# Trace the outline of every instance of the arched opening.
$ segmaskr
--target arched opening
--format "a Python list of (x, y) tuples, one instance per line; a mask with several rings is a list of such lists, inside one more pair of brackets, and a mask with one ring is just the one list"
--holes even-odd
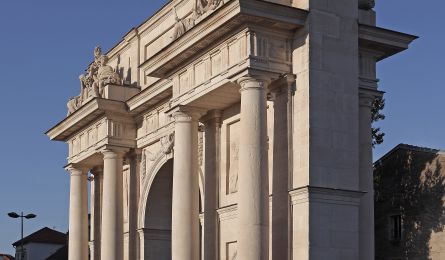
[(145, 216), (144, 243), (144, 260), (171, 260), (171, 246), (172, 202), (173, 164), (173, 160), (168, 160), (161, 168), (154, 179), (148, 195)]
[[(141, 237), (141, 244), (140, 253), (143, 260), (171, 260), (171, 241), (172, 219), (173, 166), (173, 159), (168, 159), (159, 169), (148, 187), (149, 191), (146, 197), (146, 203), (141, 204), (141, 208), (145, 214), (140, 219), (142, 220)], [(199, 212), (203, 214), (202, 201), (202, 185), (200, 185), (199, 199)], [(202, 222), (200, 222), (200, 250), (202, 253)], [(200, 177), (200, 184), (202, 184), (202, 181)]]

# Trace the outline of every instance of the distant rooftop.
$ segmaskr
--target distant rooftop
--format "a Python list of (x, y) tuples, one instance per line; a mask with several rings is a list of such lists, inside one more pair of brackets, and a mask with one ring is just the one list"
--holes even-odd
[(378, 164), (380, 163), (389, 157), (394, 153), (399, 150), (405, 150), (421, 152), (438, 154), (439, 153), (445, 153), (445, 151), (438, 149), (430, 148), (426, 147), (422, 147), (406, 144), (401, 143), (392, 149), (375, 162), (374, 164)]
[[(34, 243), (55, 244), (66, 244), (67, 242), (67, 234), (46, 227), (43, 228), (23, 238), (23, 244)], [(22, 240), (19, 240), (11, 244), (15, 247), (22, 244)]]

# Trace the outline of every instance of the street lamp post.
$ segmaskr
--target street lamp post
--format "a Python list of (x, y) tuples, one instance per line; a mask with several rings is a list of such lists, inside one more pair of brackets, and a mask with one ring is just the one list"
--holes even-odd
[(23, 214), (23, 212), (21, 212), (21, 215), (20, 215), (15, 212), (11, 212), (7, 214), (9, 215), (8, 216), (12, 218), (21, 218), (21, 247), (20, 260), (23, 260), (24, 251), (23, 236), (23, 227), (24, 225), (23, 218), (30, 219), (35, 218), (36, 216), (36, 215), (31, 213), (26, 215)]

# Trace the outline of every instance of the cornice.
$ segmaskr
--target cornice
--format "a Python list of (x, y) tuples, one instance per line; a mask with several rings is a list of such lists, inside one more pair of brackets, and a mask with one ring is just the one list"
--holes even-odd
[(407, 49), (408, 49), (410, 43), (419, 37), (414, 35), (398, 32), (378, 27), (361, 24), (359, 26), (359, 45), (361, 49), (369, 50), (376, 54), (377, 61), (384, 59)]

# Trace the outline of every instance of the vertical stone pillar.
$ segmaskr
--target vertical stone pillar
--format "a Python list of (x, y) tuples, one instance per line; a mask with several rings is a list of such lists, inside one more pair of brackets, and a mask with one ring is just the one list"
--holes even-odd
[(129, 248), (128, 253), (129, 251), (128, 259), (139, 259), (139, 241), (137, 227), (137, 217), (138, 207), (140, 195), (140, 182), (139, 184), (140, 176), (140, 166), (142, 151), (139, 149), (137, 149), (132, 151), (129, 155), (130, 172), (129, 183), (130, 194), (129, 201)]
[(101, 222), (102, 200), (102, 195), (103, 173), (103, 166), (98, 166), (93, 169), (92, 173), (94, 177), (92, 182), (91, 193), (91, 203), (90, 207), (91, 215), (90, 226), (91, 224), (90, 231), (91, 234), (90, 239), (92, 242), (92, 247), (90, 255), (91, 259), (100, 260), (101, 230)]
[(374, 95), (368, 91), (361, 89), (359, 95), (360, 99), (359, 118), (359, 143), (360, 147), (359, 151), (359, 172), (360, 176), (359, 180), (360, 190), (366, 192), (362, 197), (361, 200), (359, 212), (359, 225), (360, 229), (359, 236), (359, 252), (360, 254), (359, 259), (364, 260), (374, 260), (374, 209), (373, 169), (372, 154), (372, 130), (371, 108), (375, 95)]
[(179, 107), (173, 113), (175, 124), (174, 151), (173, 176), (172, 213), (172, 260), (195, 260), (199, 259), (199, 243), (200, 239), (199, 208), (198, 161), (198, 119), (200, 114), (185, 107)]
[(69, 245), (68, 260), (77, 260), (88, 259), (88, 202), (87, 179), (87, 170), (83, 168), (79, 168), (71, 164), (67, 169), (70, 173), (70, 196), (69, 219)]
[(272, 259), (288, 259), (289, 247), (289, 226), (290, 199), (289, 195), (290, 179), (292, 166), (289, 154), (292, 148), (291, 124), (292, 112), (292, 97), (293, 85), (295, 80), (293, 76), (289, 75), (278, 80), (271, 88), (273, 94), (274, 108), (274, 131), (273, 154), (272, 207)]
[(268, 259), (268, 251), (269, 243), (268, 239), (269, 227), (269, 198), (267, 156), (267, 132), (266, 99), (266, 88), (267, 80), (259, 77), (243, 77), (237, 81), (241, 88), (241, 107), (239, 161), (239, 174), (238, 211), (239, 230), (238, 237), (238, 259), (247, 260), (264, 260)]
[(102, 152), (104, 157), (103, 197), (102, 206), (102, 218), (101, 249), (101, 260), (119, 260), (123, 259), (123, 156), (124, 152), (120, 150), (108, 149)]
[(205, 128), (205, 180), (204, 189), (205, 193), (204, 198), (204, 219), (203, 250), (204, 260), (211, 260), (218, 259), (218, 247), (217, 243), (218, 239), (218, 229), (217, 214), (216, 210), (218, 209), (218, 180), (220, 163), (219, 162), (221, 118), (221, 111), (210, 111), (204, 120)]

